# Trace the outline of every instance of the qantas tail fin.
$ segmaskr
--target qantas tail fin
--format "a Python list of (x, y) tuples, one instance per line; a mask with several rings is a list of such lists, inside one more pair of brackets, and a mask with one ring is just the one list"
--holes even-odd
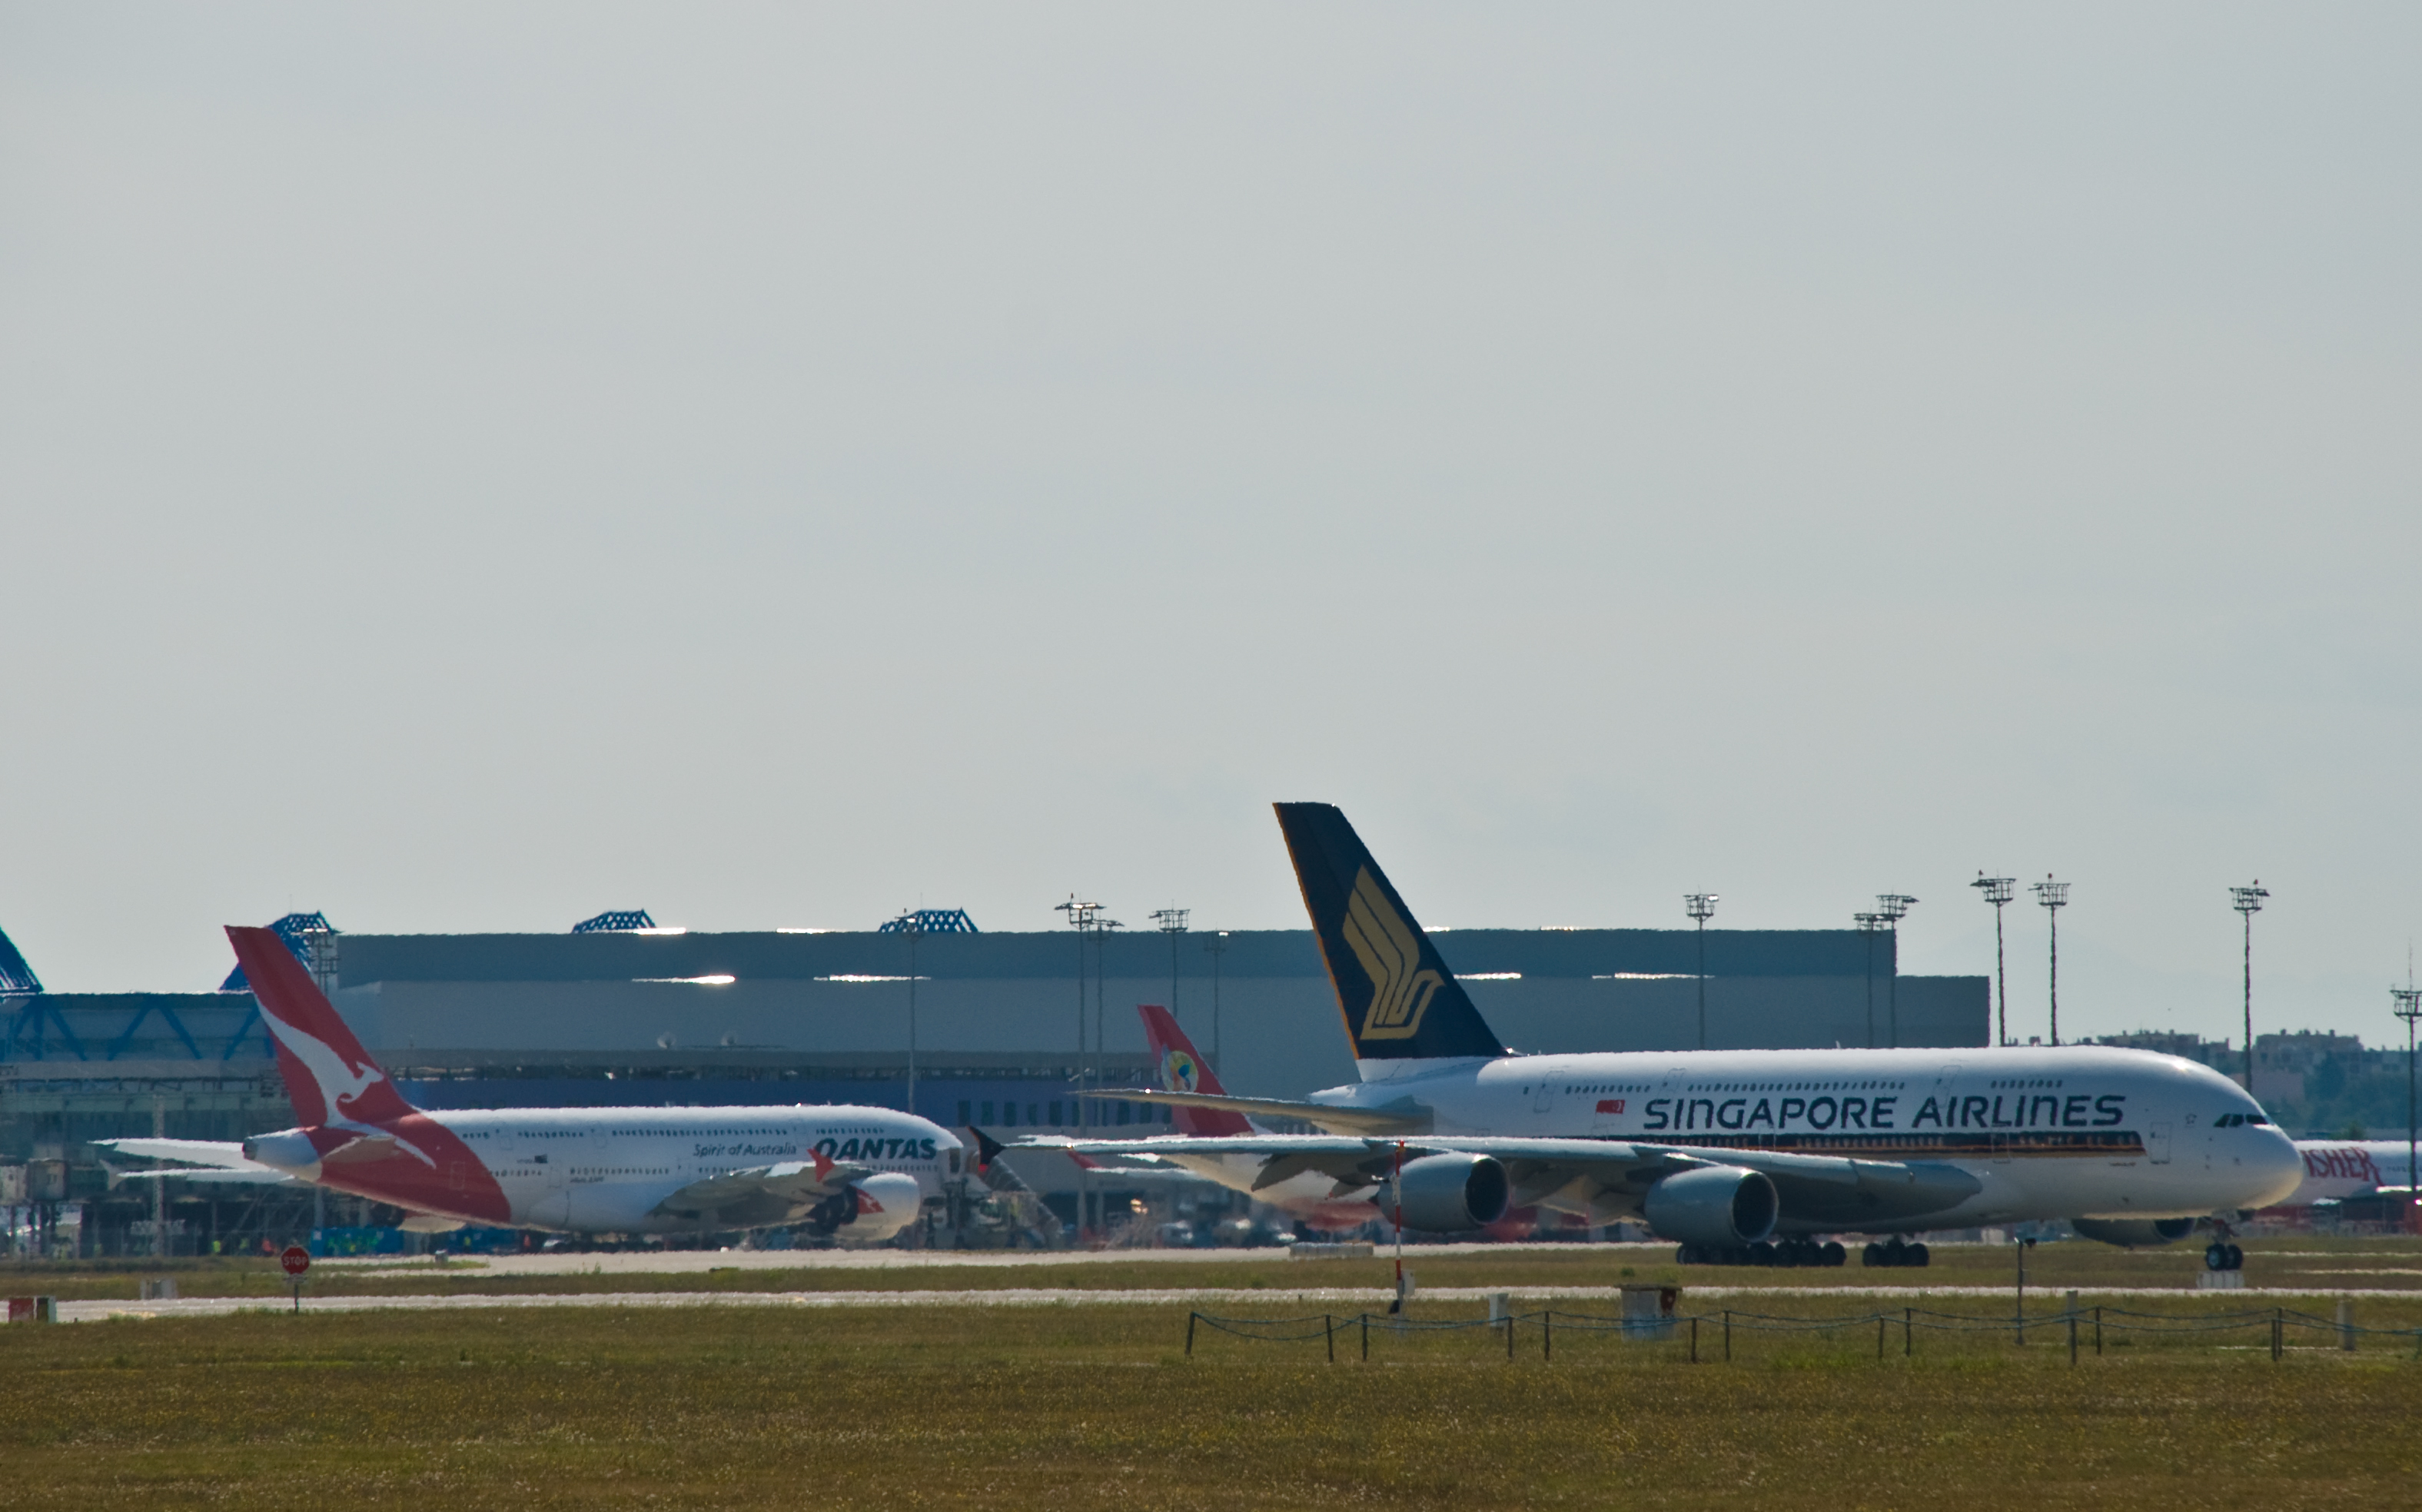
[(228, 935), (275, 1041), (276, 1061), (300, 1123), (306, 1126), (385, 1126), (414, 1111), (366, 1050), (279, 936), (269, 927), (227, 926)]
[[(1148, 1042), (1158, 1066), (1166, 1092), (1224, 1095), (1225, 1091), (1213, 1069), (1203, 1062), (1169, 1010), (1159, 1005), (1138, 1005)], [(1178, 1134), (1199, 1137), (1223, 1137), (1246, 1135), (1255, 1131), (1245, 1115), (1229, 1110), (1177, 1106), (1172, 1110), (1172, 1126)]]
[(1503, 1056), (1509, 1052), (1483, 1018), (1338, 808), (1324, 803), (1280, 803), (1275, 807), (1356, 1058), (1364, 1079), (1386, 1074), (1389, 1062)]

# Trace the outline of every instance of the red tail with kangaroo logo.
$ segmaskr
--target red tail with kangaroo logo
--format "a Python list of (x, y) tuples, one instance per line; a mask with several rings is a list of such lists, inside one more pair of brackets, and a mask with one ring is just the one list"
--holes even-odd
[(277, 935), (269, 928), (228, 926), (227, 932), (275, 1042), (276, 1060), (301, 1126), (244, 1141), (245, 1156), (327, 1187), (420, 1211), (486, 1221), (509, 1221), (511, 1206), (494, 1176), (459, 1135), (406, 1102)]

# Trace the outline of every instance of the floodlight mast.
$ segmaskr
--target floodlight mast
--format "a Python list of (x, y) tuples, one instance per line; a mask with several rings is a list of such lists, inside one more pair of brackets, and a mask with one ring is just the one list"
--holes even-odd
[(2244, 923), (2243, 965), (2244, 974), (2244, 1044), (2245, 1085), (2250, 1095), (2254, 1079), (2255, 1034), (2251, 1008), (2251, 920), (2254, 913), (2260, 910), (2269, 893), (2257, 880), (2253, 885), (2242, 887), (2231, 887), (2232, 907), (2242, 916)]
[(1212, 958), (1212, 983), (1213, 1011), (1211, 1064), (1215, 1073), (1219, 1071), (1220, 1063), (1220, 993), (1221, 959), (1229, 946), (1229, 932), (1219, 930), (1204, 942), (1203, 950)]
[(1696, 922), (1697, 937), (1697, 1047), (1703, 1050), (1707, 1047), (1705, 939), (1706, 924), (1712, 916), (1721, 896), (1711, 893), (1685, 893), (1687, 915)]
[(2005, 1047), (2011, 1044), (2007, 1025), (2007, 1004), (2004, 922), (2004, 908), (2015, 896), (2015, 879), (2006, 877), (1988, 877), (1980, 871), (1976, 881), (1971, 884), (1996, 909), (1996, 983), (2000, 1000), (1998, 1043)]
[(1879, 912), (1886, 921), (1892, 937), (1891, 974), (1887, 977), (1889, 1040), (1890, 1047), (1897, 1048), (1896, 982), (1897, 976), (1897, 923), (1919, 899), (1910, 895), (1885, 894), (1878, 896)]
[(2407, 1023), (2409, 1038), (2408, 1062), (2409, 1079), (2409, 1173), (2407, 1196), (2410, 1208), (2416, 1196), (2417, 1174), (2422, 1173), (2422, 1158), (2417, 1158), (2417, 1148), (2422, 1148), (2422, 1134), (2416, 1131), (2416, 1081), (2415, 1065), (2417, 1020), (2422, 1020), (2422, 990), (2410, 985), (2402, 988), (2392, 987), (2393, 1013)]
[(1189, 909), (1172, 906), (1154, 911), (1150, 916), (1159, 930), (1169, 937), (1172, 954), (1172, 986), (1169, 1008), (1173, 1019), (1179, 1015), (1179, 937), (1186, 933), (1190, 913)]
[(917, 1114), (918, 1028), (917, 998), (919, 940), (924, 930), (922, 910), (911, 908), (903, 910), (894, 922), (894, 932), (908, 936), (907, 1015), (908, 1047), (905, 1110), (913, 1116)]
[(2044, 881), (2030, 885), (2037, 902), (2046, 909), (2050, 922), (2050, 1041), (2054, 1047), (2060, 1044), (2057, 1015), (2057, 911), (2068, 905), (2069, 884), (2053, 880), (2050, 873)]
[(1886, 927), (1887, 921), (1882, 914), (1861, 912), (1853, 915), (1855, 924), (1866, 939), (1866, 1047), (1874, 1049), (1876, 1040), (1873, 1008), (1873, 951), (1875, 935)]
[[(1102, 906), (1097, 902), (1080, 901), (1073, 891), (1064, 903), (1055, 906), (1053, 910), (1064, 913), (1070, 925), (1077, 931), (1078, 950), (1076, 1084), (1080, 1095), (1086, 1088), (1086, 1048), (1085, 933)], [(1089, 1173), (1083, 1162), (1077, 1162), (1077, 1225), (1080, 1237), (1088, 1228), (1091, 1199)], [(1080, 1095), (1075, 1099), (1074, 1117), (1081, 1134), (1093, 1114), (1090, 1100)]]

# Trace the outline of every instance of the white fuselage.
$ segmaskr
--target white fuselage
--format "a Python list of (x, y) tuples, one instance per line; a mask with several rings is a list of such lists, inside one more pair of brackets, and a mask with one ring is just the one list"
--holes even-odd
[(1370, 1080), (1313, 1095), (1313, 1102), (1377, 1109), (1408, 1099), (1432, 1111), (1432, 1139), (1468, 1135), (1589, 1137), (1674, 1145), (1759, 1149), (1951, 1164), (1977, 1177), (1983, 1189), (1958, 1206), (1894, 1226), (1910, 1229), (2080, 1217), (2130, 1218), (2191, 1217), (2273, 1204), (2294, 1189), (2304, 1169), (2291, 1142), (2274, 1126), (2222, 1118), (2261, 1116), (2258, 1105), (2238, 1085), (2205, 1065), (2150, 1052), (2094, 1047), (1908, 1050), (1749, 1050), (1516, 1056), (1477, 1062), (1363, 1063)]
[(2302, 1162), (2302, 1179), (2296, 1189), (2275, 1205), (2303, 1206), (2323, 1201), (2339, 1201), (2384, 1188), (2406, 1189), (2416, 1185), (2414, 1177), (2422, 1167), (2415, 1159), (2414, 1149), (2406, 1140), (2390, 1141), (2297, 1141), (2294, 1145)]
[(785, 1106), (781, 1107), (430, 1110), (427, 1116), (448, 1126), (474, 1152), (503, 1190), (513, 1225), (572, 1231), (640, 1233), (685, 1230), (697, 1224), (657, 1215), (658, 1205), (680, 1189), (710, 1177), (825, 1156), (832, 1160), (907, 1174), (916, 1180), (921, 1197), (936, 1197), (959, 1160), (959, 1142), (931, 1121), (896, 1110), (848, 1106)]

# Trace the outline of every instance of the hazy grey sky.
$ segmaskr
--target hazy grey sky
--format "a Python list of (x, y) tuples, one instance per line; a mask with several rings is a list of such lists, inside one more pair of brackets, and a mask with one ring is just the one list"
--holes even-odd
[[(1072, 888), (1132, 922), (1172, 902), (1213, 927), (1301, 922), (1269, 800), (1342, 802), (1429, 922), (1676, 925), (1685, 890), (1720, 890), (1722, 924), (1836, 927), (1881, 890), (1914, 892), (1908, 969), (1989, 969), (1991, 912), (1965, 888), (1979, 867), (2074, 880), (2063, 931), (2064, 1028), (2230, 1030), (2238, 1012), (2236, 881), (2275, 890), (2255, 941), (2262, 1026), (2340, 1025), (2380, 1042), (2422, 908), (2414, 774), (2422, 745), (2422, 14), (2410, 6), (866, 8), (5, 4), (0, 32), (0, 921), (56, 988), (202, 987), (228, 966), (215, 925), (316, 906), (354, 931), (554, 930), (611, 906), (697, 927), (867, 926), (906, 905), (966, 906), (986, 928), (1047, 928)], [(2043, 921), (2010, 908), (2019, 1028), (2041, 1031)]]

